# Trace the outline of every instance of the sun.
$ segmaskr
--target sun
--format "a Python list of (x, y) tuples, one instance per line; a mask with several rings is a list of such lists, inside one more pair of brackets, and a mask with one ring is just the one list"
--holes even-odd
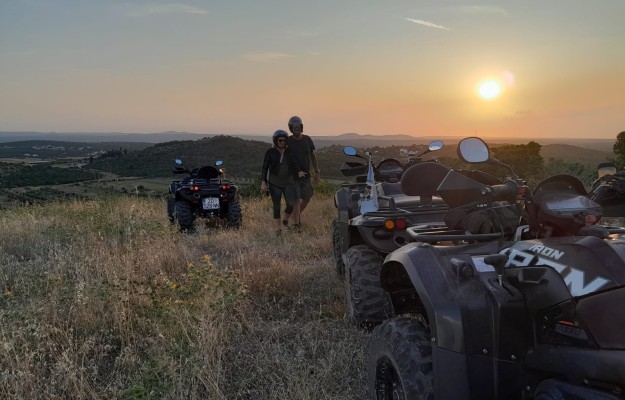
[(496, 98), (500, 95), (501, 91), (501, 87), (499, 83), (495, 81), (489, 80), (483, 82), (479, 84), (478, 91), (479, 96), (485, 100), (492, 100)]

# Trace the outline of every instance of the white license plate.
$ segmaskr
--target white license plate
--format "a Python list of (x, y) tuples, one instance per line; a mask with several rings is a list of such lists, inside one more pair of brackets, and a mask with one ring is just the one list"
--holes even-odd
[(219, 202), (219, 198), (209, 197), (207, 198), (203, 198), (202, 201), (203, 209), (217, 209), (220, 207)]

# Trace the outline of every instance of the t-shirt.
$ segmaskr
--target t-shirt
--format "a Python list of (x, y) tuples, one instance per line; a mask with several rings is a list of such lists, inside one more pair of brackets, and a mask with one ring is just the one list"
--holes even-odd
[(296, 162), (304, 172), (310, 173), (310, 157), (312, 153), (315, 149), (312, 139), (306, 135), (302, 135), (301, 139), (297, 139), (292, 135), (288, 137), (287, 142), (288, 148), (291, 153), (296, 161)]

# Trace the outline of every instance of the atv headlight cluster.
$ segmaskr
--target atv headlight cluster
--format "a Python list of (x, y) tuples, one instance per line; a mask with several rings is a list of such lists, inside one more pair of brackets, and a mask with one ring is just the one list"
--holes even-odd
[(552, 345), (565, 346), (571, 346), (589, 348), (597, 348), (597, 345), (577, 314), (576, 309), (576, 304), (574, 300), (570, 300), (548, 309), (538, 314), (536, 323), (537, 329), (537, 339), (539, 343)]

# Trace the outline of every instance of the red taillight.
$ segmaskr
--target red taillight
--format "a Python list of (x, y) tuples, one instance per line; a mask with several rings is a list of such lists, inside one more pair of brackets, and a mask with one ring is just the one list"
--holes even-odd
[(399, 218), (395, 220), (395, 225), (397, 230), (406, 230), (408, 225), (406, 220), (402, 218)]
[(200, 191), (200, 190), (199, 186), (194, 186), (190, 189), (193, 191)]
[(221, 185), (221, 190), (226, 190), (230, 189), (230, 185)]

